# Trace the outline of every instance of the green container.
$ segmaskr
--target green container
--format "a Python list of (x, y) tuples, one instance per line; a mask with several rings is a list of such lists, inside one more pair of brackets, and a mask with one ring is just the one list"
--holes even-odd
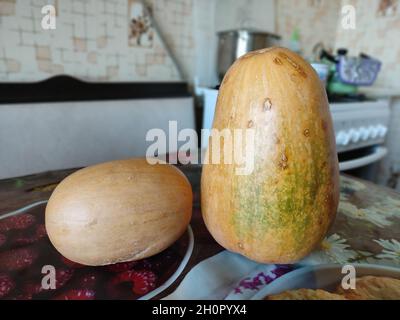
[(335, 64), (331, 63), (331, 74), (332, 74), (328, 83), (327, 89), (330, 94), (353, 94), (357, 93), (358, 87), (354, 85), (352, 85), (346, 84), (340, 81), (336, 68)]

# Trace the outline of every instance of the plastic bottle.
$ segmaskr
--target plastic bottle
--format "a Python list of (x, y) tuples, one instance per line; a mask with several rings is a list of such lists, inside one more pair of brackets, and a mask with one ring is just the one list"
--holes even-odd
[(292, 33), (290, 40), (289, 49), (300, 55), (302, 54), (302, 50), (300, 40), (300, 32), (298, 28), (295, 28)]

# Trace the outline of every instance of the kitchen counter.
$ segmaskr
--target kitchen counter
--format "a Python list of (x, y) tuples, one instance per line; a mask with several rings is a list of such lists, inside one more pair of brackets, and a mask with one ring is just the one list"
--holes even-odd
[[(392, 190), (365, 181), (342, 175), (341, 180), (341, 191), (339, 211), (335, 222), (328, 236), (317, 250), (298, 264), (346, 263), (351, 262), (382, 264), (400, 267), (400, 194)], [(76, 170), (72, 169), (44, 173), (12, 179), (0, 180), (0, 217), (9, 212), (28, 205), (34, 202), (47, 200), (59, 181)], [(202, 220), (200, 210), (200, 166), (184, 166), (180, 169), (186, 174), (192, 185), (194, 194), (192, 226), (194, 237), (194, 248), (188, 263), (171, 286), (158, 294), (155, 298), (160, 298), (173, 291), (189, 271), (200, 262), (224, 250), (212, 238), (206, 229)], [(45, 205), (43, 204), (33, 209), (36, 215), (43, 216)], [(41, 246), (47, 250), (54, 250), (49, 243), (47, 246)], [(99, 270), (91, 266), (90, 270), (96, 272)], [(27, 276), (23, 272), (20, 276)], [(0, 243), (0, 256), (2, 250)], [(81, 268), (79, 272), (83, 272)]]
[(370, 87), (361, 87), (359, 90), (360, 92), (365, 94), (370, 97), (379, 98), (391, 98), (400, 97), (400, 87), (386, 87), (372, 86)]

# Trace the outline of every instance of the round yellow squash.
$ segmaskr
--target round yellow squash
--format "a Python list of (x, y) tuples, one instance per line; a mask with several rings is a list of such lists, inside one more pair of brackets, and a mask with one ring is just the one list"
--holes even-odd
[[(306, 256), (322, 241), (335, 218), (339, 196), (339, 171), (333, 127), (325, 89), (313, 68), (300, 56), (284, 48), (271, 48), (248, 53), (236, 61), (227, 73), (220, 88), (213, 127), (220, 132), (225, 129), (232, 130), (255, 130), (253, 161), (253, 170), (247, 174), (238, 174), (238, 168), (243, 168), (242, 164), (213, 163), (204, 165), (201, 184), (201, 201), (203, 218), (208, 229), (217, 242), (227, 249), (241, 254), (253, 260), (264, 263), (293, 263)], [(234, 152), (241, 152), (246, 149), (247, 140), (243, 137), (244, 142), (241, 150), (233, 148)], [(212, 152), (213, 136), (210, 137), (208, 156)], [(223, 151), (226, 142), (222, 138), (219, 142)]]
[(53, 193), (46, 208), (45, 220), (47, 232), (52, 243), (61, 254), (72, 261), (87, 265), (95, 266), (142, 259), (156, 254), (165, 249), (178, 239), (185, 231), (191, 218), (192, 206), (192, 193), (191, 186), (184, 174), (174, 167), (167, 164), (149, 165), (145, 159), (114, 161), (88, 167), (78, 171), (69, 176), (60, 183)]

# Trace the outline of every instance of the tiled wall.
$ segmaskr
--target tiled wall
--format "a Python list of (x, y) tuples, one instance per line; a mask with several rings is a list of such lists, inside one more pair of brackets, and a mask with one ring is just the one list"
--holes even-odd
[[(152, 29), (154, 36), (151, 45), (131, 46), (128, 40), (129, 23), (128, 19), (130, 3), (140, 0), (0, 0), (0, 81), (27, 81), (45, 79), (52, 75), (63, 73), (90, 80), (103, 81), (172, 81), (179, 79), (179, 75), (156, 32)], [(251, 24), (274, 32), (274, 0), (251, 0), (247, 3), (241, 0), (145, 0), (151, 5), (154, 16), (166, 40), (181, 66), (185, 78), (192, 83), (197, 76), (199, 84), (213, 86), (217, 84), (216, 67), (217, 39), (216, 35), (217, 27), (224, 29), (234, 26), (239, 27), (239, 21), (235, 17), (242, 14), (241, 7), (249, 5), (252, 9), (251, 14), (257, 13), (256, 18), (251, 18)], [(54, 4), (57, 10), (57, 30), (47, 31), (42, 29), (40, 23), (42, 18), (41, 7), (46, 4)]]
[(288, 46), (293, 30), (298, 27), (300, 34), (300, 41), (302, 45), (303, 53), (308, 57), (312, 57), (312, 47), (317, 43), (322, 42), (326, 48), (331, 48), (335, 47), (336, 31), (341, 4), (341, 0), (276, 0), (277, 8), (277, 33), (282, 36), (284, 45)]
[[(304, 53), (307, 57), (312, 57), (312, 46), (320, 41), (328, 48), (336, 49), (343, 47), (348, 48), (350, 54), (357, 55), (361, 52), (371, 55), (380, 59), (384, 62), (383, 67), (376, 84), (382, 86), (400, 86), (400, 0), (293, 0), (289, 1), (283, 0), (276, 0), (277, 6), (277, 32), (282, 35), (284, 44), (288, 45), (292, 33), (295, 28), (299, 28)], [(356, 29), (344, 29), (341, 24), (342, 18), (341, 7), (351, 4), (356, 10)], [(382, 12), (383, 3), (391, 3), (395, 9), (388, 9)]]
[[(356, 30), (346, 30), (341, 27), (340, 20), (338, 26), (336, 40), (336, 47), (344, 47), (349, 48), (351, 54), (356, 54), (363, 52), (371, 55), (380, 59), (384, 62), (383, 67), (375, 85), (395, 87), (400, 87), (400, 7), (397, 5), (397, 11), (385, 14), (381, 12), (382, 4), (388, 1), (374, 0), (342, 0), (343, 5), (352, 4), (356, 10)], [(399, 4), (399, 0), (394, 0), (394, 4)]]
[(275, 10), (275, 0), (215, 0), (216, 4), (216, 10), (217, 14), (216, 19), (216, 31), (224, 31), (239, 28), (251, 28), (265, 31), (274, 32), (275, 30), (276, 17)]
[[(129, 45), (128, 37), (129, 23), (129, 4), (138, 0), (0, 0), (0, 81), (19, 81), (40, 80), (54, 74), (65, 73), (91, 80), (106, 81), (173, 81), (180, 78), (156, 32), (151, 45), (135, 46)], [(283, 45), (287, 45), (294, 27), (299, 27), (305, 55), (312, 56), (312, 46), (321, 41), (327, 47), (349, 47), (352, 53), (363, 51), (382, 58), (385, 63), (377, 84), (386, 85), (400, 81), (400, 13), (390, 17), (377, 15), (380, 0), (185, 0), (146, 0), (152, 6), (154, 15), (168, 43), (182, 66), (184, 74), (191, 82), (196, 75), (202, 84), (215, 85), (216, 31), (233, 27), (248, 26), (277, 32), (283, 36)], [(357, 8), (357, 29), (353, 31), (340, 29), (340, 6), (349, 3)], [(42, 30), (40, 23), (42, 18), (41, 7), (50, 3), (57, 7), (57, 30)]]
[[(0, 0), (0, 81), (24, 81), (44, 79), (54, 74), (64, 73), (91, 80), (106, 81), (171, 81), (179, 79), (177, 71), (156, 33), (150, 47), (130, 46), (128, 42), (128, 0)], [(186, 67), (185, 72), (190, 75), (194, 71), (189, 68), (194, 58), (194, 45), (192, 35), (192, 8), (193, 4), (191, 0), (149, 0), (153, 7), (154, 14), (166, 36), (168, 42)], [(53, 3), (57, 9), (56, 30), (42, 30), (41, 25), (42, 15), (41, 10), (42, 6)]]
[[(311, 55), (312, 45), (321, 41), (328, 47), (336, 48), (344, 47), (349, 49), (350, 54), (357, 55), (361, 52), (369, 54), (380, 59), (384, 62), (383, 67), (376, 84), (381, 86), (400, 87), (400, 0), (294, 0), (290, 1), (276, 0), (277, 6), (277, 30), (283, 37), (284, 43), (288, 44), (292, 32), (295, 27), (299, 27), (305, 55)], [(346, 5), (353, 5), (356, 11), (356, 26), (355, 30), (342, 28), (342, 21), (341, 8)]]

